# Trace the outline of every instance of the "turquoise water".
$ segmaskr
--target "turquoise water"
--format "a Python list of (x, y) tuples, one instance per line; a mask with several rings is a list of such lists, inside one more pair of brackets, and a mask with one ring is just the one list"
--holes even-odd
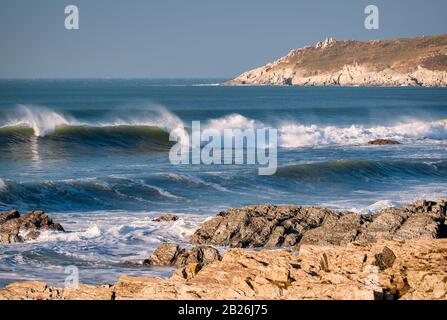
[[(423, 197), (434, 198), (446, 194), (447, 158), (447, 90), (414, 88), (305, 88), (283, 87), (229, 87), (213, 85), (224, 80), (1, 80), (0, 85), (0, 211), (42, 209), (48, 212), (70, 232), (64, 235), (46, 233), (34, 243), (0, 247), (0, 285), (19, 279), (39, 278), (58, 283), (64, 279), (64, 266), (77, 265), (80, 269), (81, 281), (88, 283), (113, 282), (120, 273), (166, 275), (166, 270), (132, 268), (122, 265), (124, 260), (141, 261), (162, 241), (184, 242), (202, 220), (226, 208), (259, 203), (318, 205), (361, 212), (372, 212), (386, 206), (397, 205)], [(274, 127), (279, 130), (278, 173), (273, 176), (258, 176), (256, 166), (174, 166), (169, 163), (169, 131), (181, 126), (188, 127), (199, 119), (203, 127), (224, 128)], [(151, 217), (168, 212), (182, 215), (184, 220), (159, 226), (150, 221)], [(377, 138), (389, 138), (401, 141), (401, 146), (367, 147), (367, 142)]]

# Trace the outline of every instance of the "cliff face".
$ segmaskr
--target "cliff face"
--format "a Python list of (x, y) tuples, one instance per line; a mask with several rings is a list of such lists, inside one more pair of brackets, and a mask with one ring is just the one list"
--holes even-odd
[(377, 40), (365, 42), (357, 41), (336, 41), (331, 38), (312, 46), (294, 50), (284, 57), (274, 62), (244, 73), (225, 84), (232, 85), (285, 85), (308, 86), (409, 86), (442, 87), (447, 86), (447, 35), (439, 36), (426, 36), (418, 38), (389, 40)]

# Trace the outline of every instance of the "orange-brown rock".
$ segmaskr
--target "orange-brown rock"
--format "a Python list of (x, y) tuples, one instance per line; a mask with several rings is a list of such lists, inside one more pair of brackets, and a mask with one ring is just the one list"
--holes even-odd
[(287, 250), (271, 250), (251, 251), (243, 249), (230, 249), (224, 255), (222, 261), (215, 261), (198, 270), (193, 263), (179, 270), (170, 278), (166, 279), (122, 276), (114, 286), (82, 286), (66, 289), (52, 288), (41, 282), (29, 282), (12, 284), (0, 291), (0, 299), (115, 299), (119, 300), (140, 299), (287, 299), (297, 300), (306, 299), (335, 299), (339, 300), (362, 299), (447, 299), (447, 239), (432, 240), (380, 241), (370, 244), (349, 244), (345, 246), (331, 246), (301, 245), (299, 251)]

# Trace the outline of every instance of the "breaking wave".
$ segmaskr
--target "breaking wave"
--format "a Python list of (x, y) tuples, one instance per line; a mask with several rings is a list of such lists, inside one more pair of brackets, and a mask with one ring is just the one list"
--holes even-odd
[(29, 142), (37, 138), (44, 141), (65, 142), (72, 142), (83, 145), (102, 146), (139, 147), (143, 146), (153, 148), (165, 148), (172, 145), (169, 139), (169, 130), (183, 129), (183, 123), (179, 118), (162, 108), (158, 108), (149, 115), (124, 115), (110, 116), (109, 119), (94, 121), (81, 121), (69, 116), (44, 108), (39, 107), (19, 106), (16, 114), (0, 125), (0, 143), (5, 144)]
[(391, 126), (374, 126), (370, 127), (359, 125), (353, 125), (349, 127), (306, 125), (294, 123), (283, 124), (279, 127), (280, 139), (280, 145), (285, 148), (293, 148), (326, 145), (352, 145), (365, 144), (372, 140), (379, 139), (392, 139), (400, 141), (413, 140), (443, 140), (447, 139), (447, 121), (442, 120), (440, 121), (429, 122), (415, 121), (398, 124)]
[[(178, 132), (181, 138), (188, 130), (181, 119), (160, 106), (150, 114), (127, 114), (112, 115), (108, 118), (95, 121), (82, 121), (46, 108), (27, 106), (19, 106), (18, 110), (16, 115), (0, 124), (0, 142), (6, 139), (7, 143), (13, 143), (26, 141), (33, 136), (42, 139), (83, 143), (125, 146), (134, 142), (155, 143), (163, 146), (172, 145), (169, 141), (169, 132), (174, 131)], [(226, 129), (249, 129), (270, 127), (278, 129), (279, 138), (278, 145), (284, 148), (295, 148), (334, 145), (361, 145), (375, 139), (392, 139), (404, 142), (410, 140), (414, 141), (423, 140), (438, 141), (447, 139), (447, 120), (425, 122), (417, 120), (404, 122), (389, 126), (375, 126), (353, 125), (348, 127), (309, 125), (296, 122), (274, 122), (266, 124), (262, 122), (236, 113), (219, 118), (211, 119), (204, 122), (203, 129), (214, 129), (222, 132)]]
[(33, 134), (38, 137), (44, 137), (52, 134), (63, 128), (68, 128), (72, 127), (79, 128), (99, 128), (122, 127), (153, 127), (162, 129), (167, 131), (176, 129), (178, 127), (183, 127), (183, 123), (178, 117), (161, 107), (153, 108), (151, 115), (143, 114), (122, 114), (114, 116), (110, 115), (107, 119), (94, 121), (82, 121), (55, 111), (42, 107), (20, 105), (17, 109), (16, 114), (11, 117), (0, 126), (1, 130), (12, 130), (23, 127), (32, 129)]
[(271, 127), (272, 128), (277, 128), (279, 137), (278, 146), (285, 148), (295, 148), (334, 145), (361, 145), (376, 139), (391, 139), (404, 142), (409, 140), (413, 141), (422, 140), (430, 140), (438, 141), (447, 139), (447, 120), (443, 120), (428, 122), (416, 120), (399, 123), (394, 125), (386, 126), (379, 125), (375, 126), (353, 125), (348, 127), (330, 126), (322, 126), (314, 124), (307, 125), (296, 122), (283, 122), (266, 124), (260, 121), (249, 118), (239, 114), (233, 114), (223, 117), (209, 120), (205, 127), (221, 131), (225, 129), (247, 129)]

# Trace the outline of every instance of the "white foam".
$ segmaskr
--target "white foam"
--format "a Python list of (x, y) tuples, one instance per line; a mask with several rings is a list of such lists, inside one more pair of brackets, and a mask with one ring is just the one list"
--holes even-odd
[(38, 242), (43, 242), (66, 241), (77, 241), (96, 238), (102, 235), (102, 233), (100, 229), (97, 225), (93, 225), (84, 231), (66, 232), (65, 233), (46, 230), (41, 232), (39, 236), (35, 241)]
[(0, 190), (2, 190), (6, 189), (6, 184), (4, 180), (0, 178)]
[(395, 205), (392, 201), (388, 200), (380, 200), (371, 205), (367, 207), (365, 211), (370, 214), (375, 213), (388, 208), (395, 207)]
[(369, 127), (358, 125), (354, 125), (347, 127), (305, 125), (297, 123), (285, 123), (279, 127), (280, 145), (286, 148), (293, 148), (324, 145), (347, 145), (364, 144), (375, 139), (392, 139), (400, 141), (404, 141), (409, 139), (418, 140), (428, 139), (439, 140), (447, 139), (447, 122), (443, 121), (428, 122), (418, 121), (411, 121), (406, 123), (401, 123), (390, 126), (379, 126)]
[(46, 108), (30, 106), (20, 105), (18, 108), (18, 115), (10, 119), (3, 127), (18, 126), (25, 126), (29, 127), (33, 129), (35, 135), (40, 137), (44, 136), (49, 133), (53, 132), (58, 126), (67, 125), (71, 122), (62, 115), (57, 113)]
[(213, 119), (209, 120), (206, 125), (206, 128), (215, 130), (222, 131), (226, 129), (249, 129), (259, 127), (261, 126), (261, 123), (257, 123), (255, 120), (247, 118), (239, 114), (232, 114), (221, 118)]
[[(322, 126), (314, 124), (307, 125), (296, 122), (283, 122), (276, 125), (270, 122), (267, 127), (278, 128), (279, 138), (278, 145), (285, 148), (293, 148), (330, 145), (354, 145), (365, 144), (371, 140), (380, 139), (391, 139), (400, 141), (411, 140), (443, 140), (447, 139), (447, 120), (443, 120), (430, 122), (426, 122), (416, 119), (410, 119), (405, 122), (401, 122), (388, 126), (371, 126), (355, 125), (343, 127), (335, 126)], [(242, 129), (264, 128), (267, 126), (263, 122), (248, 118), (238, 114), (231, 114), (220, 118), (212, 119), (206, 122), (204, 126), (204, 130), (211, 129), (222, 132), (226, 129)]]
[(157, 106), (156, 108), (151, 108), (151, 115), (133, 115), (131, 114), (127, 116), (112, 116), (110, 119), (96, 123), (87, 123), (84, 125), (89, 125), (102, 127), (125, 126), (145, 126), (161, 128), (169, 131), (178, 129), (184, 127), (183, 122), (175, 115), (170, 112), (165, 108), (161, 106)]
[[(415, 119), (388, 126), (371, 126), (355, 125), (344, 127), (333, 126), (307, 125), (296, 122), (283, 122), (278, 125), (270, 123), (269, 127), (278, 128), (279, 136), (279, 146), (286, 148), (294, 148), (325, 145), (350, 145), (363, 144), (375, 139), (392, 139), (402, 141), (410, 139), (417, 140), (447, 140), (447, 120), (428, 122)], [(18, 113), (1, 127), (21, 126), (27, 126), (33, 129), (36, 136), (41, 137), (52, 133), (57, 128), (61, 126), (79, 126), (102, 127), (127, 126), (147, 126), (160, 128), (174, 133), (183, 141), (189, 141), (185, 126), (181, 119), (161, 106), (152, 107), (148, 110), (143, 109), (141, 114), (117, 115), (112, 114), (109, 118), (96, 122), (84, 122), (68, 117), (49, 109), (40, 107), (21, 105), (18, 109)], [(220, 118), (212, 119), (204, 123), (203, 130), (211, 129), (221, 131), (228, 129), (243, 129), (264, 128), (265, 126), (262, 122), (248, 118), (240, 114), (235, 113)], [(150, 110), (150, 115), (144, 112)]]
[(44, 107), (35, 106), (19, 105), (16, 115), (10, 117), (8, 121), (0, 126), (2, 128), (18, 126), (25, 126), (33, 129), (35, 136), (42, 137), (53, 133), (58, 127), (65, 126), (107, 127), (126, 126), (144, 126), (160, 128), (168, 131), (175, 130), (184, 130), (183, 122), (176, 116), (161, 106), (150, 109), (151, 115), (143, 114), (130, 114), (125, 116), (121, 115), (113, 115), (101, 121), (91, 122), (80, 121), (72, 117), (68, 117), (57, 112)]

